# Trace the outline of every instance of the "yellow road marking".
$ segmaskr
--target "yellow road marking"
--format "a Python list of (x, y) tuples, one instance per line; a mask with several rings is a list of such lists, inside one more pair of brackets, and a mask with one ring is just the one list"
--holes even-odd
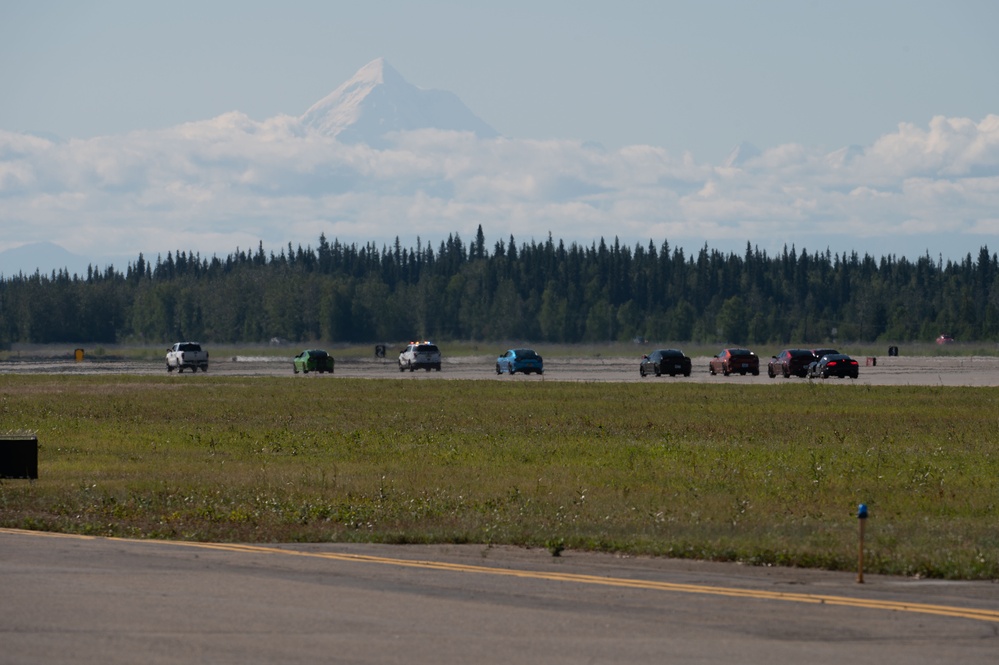
[(356, 563), (365, 563), (435, 570), (607, 586), (697, 594), (830, 605), (937, 615), (993, 622), (999, 622), (999, 610), (992, 610), (930, 604), (878, 600), (841, 596), (783, 592), (689, 584), (566, 573), (496, 568), (486, 566), (394, 558), (360, 554), (313, 552), (246, 544), (209, 543), (185, 541), (140, 540), (28, 531), (0, 528), (0, 533), (84, 539), (163, 544), (233, 552), (306, 557)]

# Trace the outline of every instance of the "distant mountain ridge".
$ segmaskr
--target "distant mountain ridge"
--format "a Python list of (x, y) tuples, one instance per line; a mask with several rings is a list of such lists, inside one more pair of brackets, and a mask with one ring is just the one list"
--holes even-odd
[(387, 137), (391, 132), (425, 129), (473, 132), (478, 138), (493, 138), (499, 136), (498, 132), (477, 116), (453, 93), (441, 90), (424, 90), (409, 83), (383, 58), (378, 58), (358, 70), (352, 77), (307, 110), (299, 119), (303, 126), (348, 144), (363, 143), (376, 147), (385, 147), (391, 143)]
[(44, 275), (48, 275), (53, 271), (66, 270), (70, 275), (77, 274), (81, 276), (85, 276), (90, 265), (94, 265), (82, 256), (75, 254), (52, 242), (37, 242), (23, 245), (0, 252), (0, 275), (4, 278), (10, 278), (20, 274), (29, 276), (39, 272)]

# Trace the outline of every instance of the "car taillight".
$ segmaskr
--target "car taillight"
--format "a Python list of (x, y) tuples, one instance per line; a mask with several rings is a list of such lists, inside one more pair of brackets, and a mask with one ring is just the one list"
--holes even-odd
[(837, 362), (835, 361), (831, 361), (827, 363), (827, 366), (833, 366), (837, 365)]

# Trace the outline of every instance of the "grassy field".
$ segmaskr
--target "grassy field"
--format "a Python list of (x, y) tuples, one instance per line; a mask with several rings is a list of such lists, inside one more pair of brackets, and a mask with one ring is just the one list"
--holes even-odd
[(0, 431), (31, 430), (39, 435), (39, 480), (0, 480), (0, 526), (126, 537), (262, 542), (335, 541), (511, 544), (549, 548), (554, 555), (567, 548), (834, 569), (856, 569), (859, 503), (868, 504), (866, 572), (964, 579), (999, 579), (999, 451), (999, 390), (993, 388), (887, 387), (801, 383), (762, 386), (661, 383), (609, 384), (440, 380), (436, 381), (200, 377), (182, 384), (164, 377), (0, 375)]

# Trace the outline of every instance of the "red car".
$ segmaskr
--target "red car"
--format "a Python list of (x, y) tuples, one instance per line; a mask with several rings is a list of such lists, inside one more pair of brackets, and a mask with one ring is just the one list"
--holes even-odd
[(720, 373), (726, 376), (733, 373), (744, 375), (748, 373), (759, 375), (759, 358), (754, 352), (743, 348), (726, 348), (713, 357), (709, 363), (709, 372), (713, 375)]
[(771, 379), (779, 374), (786, 378), (795, 375), (801, 377), (806, 377), (810, 365), (818, 359), (812, 351), (805, 349), (786, 349), (772, 357), (768, 364), (768, 374)]

